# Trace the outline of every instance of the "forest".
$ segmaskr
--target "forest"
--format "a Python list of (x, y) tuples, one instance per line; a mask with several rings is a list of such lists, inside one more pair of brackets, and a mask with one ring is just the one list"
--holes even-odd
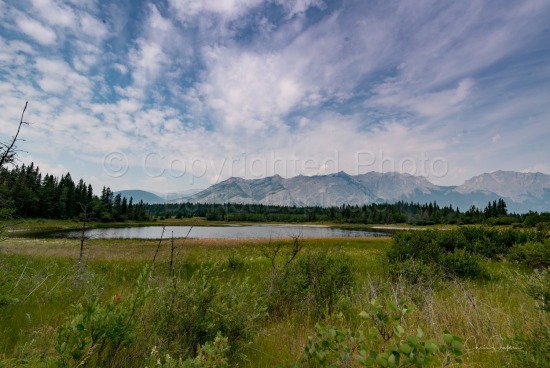
[(133, 203), (133, 199), (122, 198), (120, 194), (116, 195), (107, 187), (103, 187), (100, 195), (95, 195), (91, 184), (87, 184), (81, 179), (75, 184), (69, 172), (59, 178), (49, 174), (43, 175), (37, 166), (32, 163), (28, 165), (16, 166), (10, 170), (4, 168), (0, 173), (0, 197), (4, 214), (22, 218), (66, 219), (81, 218), (85, 217), (89, 220), (105, 222), (135, 220), (144, 220), (148, 218), (143, 202)]
[(365, 204), (361, 206), (353, 205), (346, 205), (330, 207), (311, 206), (307, 207), (266, 205), (258, 204), (207, 204), (193, 203), (171, 204), (158, 204), (146, 205), (146, 211), (151, 215), (163, 218), (174, 217), (179, 218), (204, 217), (208, 220), (221, 221), (270, 222), (325, 222), (367, 224), (383, 224), (406, 223), (417, 225), (448, 224), (472, 224), (476, 223), (509, 224), (523, 222), (526, 215), (508, 214), (504, 200), (500, 199), (487, 205), (482, 211), (473, 205), (467, 212), (462, 212), (451, 205), (440, 207), (436, 202), (424, 204), (401, 201), (394, 203), (379, 203)]

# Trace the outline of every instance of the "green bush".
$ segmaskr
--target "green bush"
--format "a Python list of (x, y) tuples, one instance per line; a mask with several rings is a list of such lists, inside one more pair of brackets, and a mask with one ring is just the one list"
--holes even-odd
[(230, 254), (227, 259), (227, 265), (230, 270), (237, 271), (243, 268), (245, 264), (244, 260), (233, 253), (230, 253)]
[(318, 317), (332, 313), (339, 297), (349, 294), (354, 284), (354, 279), (351, 259), (343, 253), (337, 252), (311, 252), (301, 256), (284, 271), (276, 282), (276, 291), (272, 296), (272, 309), (278, 310), (290, 307), (302, 309), (306, 309)]
[(214, 341), (219, 333), (227, 339), (230, 350), (227, 354), (231, 357), (239, 346), (251, 342), (257, 330), (256, 322), (265, 315), (264, 300), (248, 280), (239, 281), (231, 277), (223, 279), (217, 272), (218, 265), (211, 268), (200, 269), (188, 280), (174, 280), (159, 292), (157, 300), (150, 306), (149, 323), (154, 329), (148, 332), (149, 341), (153, 341), (160, 351), (184, 359), (196, 357), (199, 352), (199, 347), (209, 342)]
[(438, 242), (439, 232), (432, 230), (427, 230), (425, 231), (411, 231), (399, 232), (393, 235), (392, 244), (387, 253), (387, 257), (391, 263), (404, 261), (408, 259), (420, 259), (426, 262), (436, 262), (444, 251)]
[[(416, 260), (428, 265), (440, 266), (449, 275), (472, 278), (486, 277), (487, 273), (483, 264), (483, 257), (497, 259), (510, 253), (509, 258), (532, 267), (546, 267), (550, 262), (550, 242), (548, 233), (533, 231), (513, 229), (500, 230), (483, 227), (464, 227), (456, 230), (444, 231), (429, 230), (425, 231), (411, 231), (396, 233), (393, 237), (391, 246), (387, 252), (387, 257), (393, 267), (398, 268), (394, 272), (405, 271), (414, 264), (399, 264), (411, 260)], [(413, 265), (421, 271), (429, 272), (420, 265)]]
[(57, 343), (56, 350), (58, 354), (57, 363), (61, 366), (112, 366), (121, 352), (135, 341), (138, 326), (137, 309), (142, 305), (148, 291), (145, 286), (145, 280), (148, 273), (147, 267), (138, 278), (137, 291), (124, 300), (118, 295), (105, 303), (95, 298), (89, 301), (85, 305), (81, 304), (74, 305), (75, 315), (68, 318), (57, 330)]
[(516, 281), (519, 285), (522, 291), (533, 298), (535, 302), (535, 306), (539, 309), (547, 312), (550, 311), (550, 267), (542, 270), (536, 270), (531, 274), (517, 277)]
[(487, 219), (486, 223), (491, 226), (505, 225), (509, 225), (513, 224), (516, 220), (516, 218), (511, 216), (498, 216), (500, 217), (495, 217)]
[(388, 271), (394, 281), (398, 281), (403, 278), (413, 285), (426, 284), (432, 284), (434, 281), (442, 276), (441, 268), (434, 264), (425, 263), (424, 261), (416, 259), (407, 259), (407, 260), (393, 264)]
[(548, 367), (550, 360), (550, 326), (548, 325), (541, 324), (527, 334), (522, 334), (514, 337), (510, 343), (516, 348), (511, 350), (514, 361), (515, 366), (522, 367), (543, 368)]
[(547, 241), (543, 243), (539, 242), (530, 242), (513, 247), (510, 251), (508, 258), (510, 261), (519, 263), (532, 268), (543, 268), (550, 267), (550, 241)]
[(213, 342), (208, 342), (199, 347), (197, 355), (193, 358), (189, 358), (185, 360), (177, 359), (173, 358), (168, 352), (163, 357), (155, 346), (153, 348), (146, 364), (147, 368), (157, 367), (160, 368), (225, 368), (229, 367), (227, 355), (229, 350), (229, 346), (227, 338), (222, 337), (219, 332)]
[(536, 270), (531, 274), (517, 277), (516, 280), (520, 286), (521, 290), (534, 299), (536, 308), (546, 313), (540, 316), (537, 326), (527, 331), (522, 331), (517, 334), (511, 340), (511, 345), (517, 348), (511, 350), (515, 365), (525, 367), (548, 367), (550, 360), (550, 326), (547, 320), (547, 314), (550, 310), (550, 267), (542, 270)]
[(446, 275), (464, 278), (486, 278), (488, 275), (486, 268), (484, 267), (482, 258), (463, 249), (459, 249), (454, 252), (443, 255), (440, 260), (440, 263)]
[(493, 230), (464, 228), (456, 231), (411, 231), (394, 234), (391, 247), (387, 252), (387, 257), (391, 264), (391, 274), (396, 275), (402, 273), (414, 284), (419, 282), (428, 277), (433, 278), (440, 269), (445, 275), (472, 278), (487, 277), (487, 272), (483, 264), (483, 256), (493, 256), (504, 249), (494, 245), (498, 243), (497, 238), (504, 236)]
[[(415, 335), (407, 335), (402, 325), (405, 316), (410, 312), (410, 308), (402, 303), (389, 302), (384, 306), (375, 300), (370, 303), (368, 310), (360, 313), (362, 324), (358, 329), (354, 330), (345, 327), (317, 324), (315, 328), (315, 335), (308, 337), (301, 363), (305, 367), (353, 367), (357, 366), (372, 367), (431, 367), (436, 365), (445, 366), (454, 362), (460, 364), (463, 351), (463, 344), (462, 339), (445, 331), (438, 340), (427, 338), (421, 329), (417, 328)], [(340, 325), (343, 318), (340, 314)]]

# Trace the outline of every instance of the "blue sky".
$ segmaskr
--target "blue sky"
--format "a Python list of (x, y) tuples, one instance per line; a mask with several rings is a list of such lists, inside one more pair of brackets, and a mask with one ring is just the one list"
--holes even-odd
[(0, 138), (5, 141), (14, 131), (26, 99), (30, 102), (25, 119), (33, 123), (22, 132), (20, 161), (26, 163), (33, 161), (44, 171), (59, 175), (67, 172), (94, 185), (97, 191), (103, 184), (115, 189), (144, 189), (161, 192), (203, 188), (232, 176), (257, 178), (278, 174), (285, 177), (325, 174), (340, 171), (357, 174), (373, 171), (396, 171), (425, 176), (436, 184), (456, 185), (475, 175), (498, 170), (550, 172), (550, 4), (549, 0), (493, 1), (428, 1), (220, 0), (114, 1), (0, 0)]

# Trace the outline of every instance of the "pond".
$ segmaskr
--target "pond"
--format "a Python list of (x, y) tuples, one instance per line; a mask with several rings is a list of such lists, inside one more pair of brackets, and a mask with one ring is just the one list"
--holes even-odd
[[(165, 238), (183, 238), (187, 236), (190, 238), (207, 238), (211, 239), (236, 238), (259, 238), (272, 239), (289, 238), (299, 236), (305, 238), (361, 237), (389, 236), (387, 232), (378, 232), (362, 230), (355, 230), (315, 226), (271, 225), (252, 225), (250, 226), (166, 226), (163, 236)], [(104, 228), (90, 229), (86, 231), (86, 236), (93, 239), (160, 239), (162, 232), (162, 226), (148, 226), (144, 227), (110, 228)], [(62, 234), (55, 235), (72, 238), (77, 238), (81, 236), (81, 231), (70, 231)]]

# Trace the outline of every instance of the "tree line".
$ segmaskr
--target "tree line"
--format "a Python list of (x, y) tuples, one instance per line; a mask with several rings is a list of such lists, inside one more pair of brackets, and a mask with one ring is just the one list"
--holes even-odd
[[(152, 217), (165, 218), (173, 217), (180, 218), (203, 217), (208, 220), (215, 221), (277, 222), (331, 222), (342, 223), (377, 224), (408, 223), (418, 225), (443, 224), (477, 224), (482, 223), (499, 224), (503, 223), (507, 224), (523, 222), (527, 215), (509, 214), (504, 200), (500, 199), (488, 203), (486, 207), (482, 209), (474, 206), (464, 212), (452, 206), (440, 206), (435, 202), (422, 204), (413, 202), (399, 201), (395, 203), (376, 203), (361, 205), (345, 205), (331, 207), (311, 206), (306, 207), (253, 204), (236, 204), (232, 203), (218, 204), (191, 203), (173, 204), (152, 204), (146, 205), (146, 210)], [(537, 214), (536, 222), (542, 220), (550, 221), (550, 214)]]
[(91, 184), (86, 184), (82, 178), (75, 184), (69, 172), (59, 178), (49, 174), (43, 175), (37, 166), (32, 163), (28, 165), (20, 165), (10, 169), (2, 168), (0, 172), (0, 198), (2, 205), (2, 214), (22, 218), (71, 219), (81, 217), (85, 214), (87, 220), (104, 221), (102, 222), (136, 220), (146, 220), (148, 216), (143, 202), (133, 203), (133, 199), (122, 198), (120, 194), (115, 195), (109, 187), (103, 187), (100, 195), (95, 195)]
[(443, 224), (463, 224), (486, 223), (494, 225), (520, 223), (530, 227), (550, 223), (550, 213), (530, 212), (526, 214), (509, 214), (505, 201), (501, 199), (490, 202), (483, 208), (472, 206), (464, 212), (452, 206), (440, 206), (435, 201), (425, 204), (401, 201), (394, 203), (376, 203), (361, 205), (345, 205), (331, 207), (311, 206), (302, 207), (253, 204), (207, 204), (203, 203), (163, 204), (154, 204), (134, 203), (133, 198), (122, 197), (120, 193), (115, 195), (109, 187), (103, 187), (100, 194), (95, 195), (91, 184), (87, 184), (82, 178), (76, 183), (69, 173), (56, 177), (50, 174), (43, 175), (37, 166), (32, 164), (15, 166), (11, 169), (4, 168), (0, 169), (0, 217), (6, 217), (60, 219), (73, 219), (85, 217), (89, 220), (106, 222), (135, 220), (139, 221), (158, 218), (182, 218), (201, 217), (211, 221), (282, 222), (324, 222), (370, 224), (408, 223), (418, 225)]

